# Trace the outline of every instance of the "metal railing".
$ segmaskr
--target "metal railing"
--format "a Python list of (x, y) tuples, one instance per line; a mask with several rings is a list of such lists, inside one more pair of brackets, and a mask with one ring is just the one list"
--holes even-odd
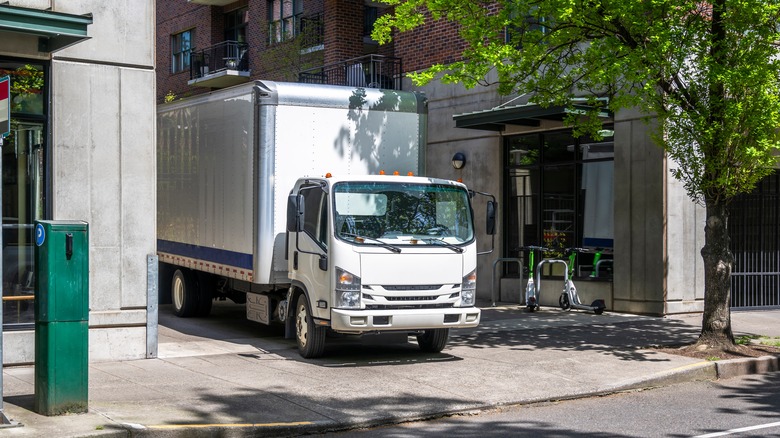
[(338, 85), (371, 88), (380, 88), (396, 90), (401, 90), (402, 68), (400, 58), (372, 54), (365, 56), (351, 59), (341, 62), (306, 70), (299, 73), (299, 82), (306, 83)]
[(730, 204), (728, 225), (731, 243), (730, 248), (734, 258), (733, 269), (731, 277), (731, 307), (736, 308), (780, 307), (780, 225), (780, 172), (776, 172), (760, 182), (752, 193), (737, 196)]
[(190, 71), (190, 80), (201, 78), (207, 75), (226, 70), (249, 71), (248, 52), (248, 44), (235, 41), (225, 41), (215, 45), (196, 52), (194, 50), (191, 56)]

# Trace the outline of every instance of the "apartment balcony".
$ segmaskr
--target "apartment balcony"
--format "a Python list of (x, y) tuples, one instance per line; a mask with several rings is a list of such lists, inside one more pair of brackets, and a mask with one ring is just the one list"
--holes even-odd
[(308, 83), (353, 86), (353, 87), (378, 88), (401, 90), (402, 68), (400, 58), (372, 54), (329, 65), (303, 71), (299, 73), (299, 82)]
[(248, 59), (248, 48), (247, 44), (234, 41), (226, 41), (199, 51), (195, 51), (191, 54), (190, 71), (190, 78), (188, 85), (200, 87), (217, 88), (224, 88), (250, 81), (250, 73)]

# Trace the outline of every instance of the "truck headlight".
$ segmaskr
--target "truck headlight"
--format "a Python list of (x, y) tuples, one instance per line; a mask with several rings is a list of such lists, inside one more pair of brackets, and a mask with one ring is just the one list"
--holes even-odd
[(335, 301), (337, 308), (361, 308), (361, 281), (360, 277), (354, 275), (343, 269), (336, 267), (336, 281), (335, 290), (336, 294)]
[(475, 302), (476, 288), (476, 277), (477, 279), (476, 269), (471, 272), (465, 276), (463, 278), (461, 286), (461, 307), (469, 307), (474, 306)]

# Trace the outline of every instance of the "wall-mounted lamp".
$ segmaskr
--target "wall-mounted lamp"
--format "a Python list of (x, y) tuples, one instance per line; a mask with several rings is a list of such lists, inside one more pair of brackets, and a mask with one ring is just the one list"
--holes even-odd
[(452, 166), (456, 169), (462, 169), (464, 166), (466, 162), (466, 158), (464, 154), (460, 152), (458, 152), (453, 155), (452, 160)]

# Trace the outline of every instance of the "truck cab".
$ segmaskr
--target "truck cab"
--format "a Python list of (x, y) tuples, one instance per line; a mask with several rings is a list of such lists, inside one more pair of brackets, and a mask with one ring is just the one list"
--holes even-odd
[(441, 179), (407, 176), (376, 175), (312, 178), (302, 178), (297, 181), (288, 199), (287, 218), (287, 254), (290, 285), (286, 301), (288, 333), (294, 334), (303, 357), (316, 357), (322, 355), (327, 331), (357, 335), (387, 331), (406, 332), (415, 335), (422, 351), (438, 352), (444, 348), (451, 328), (476, 327), (480, 320), (480, 309), (475, 308), (477, 252), (470, 192), (462, 183)]

